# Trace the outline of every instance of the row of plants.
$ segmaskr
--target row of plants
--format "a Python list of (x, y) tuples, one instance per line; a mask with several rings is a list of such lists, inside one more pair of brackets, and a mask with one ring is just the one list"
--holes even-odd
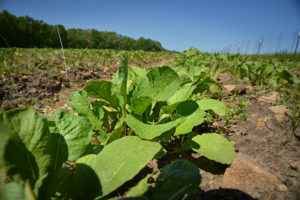
[[(89, 81), (83, 90), (71, 93), (67, 103), (74, 112), (62, 109), (49, 116), (42, 116), (31, 108), (15, 109), (1, 113), (0, 122), (0, 151), (1, 169), (6, 173), (2, 186), (2, 199), (107, 199), (115, 196), (120, 187), (132, 179), (153, 159), (160, 159), (172, 154), (187, 151), (194, 151), (211, 160), (224, 164), (230, 164), (235, 156), (234, 146), (221, 134), (206, 131), (203, 127), (221, 119), (227, 122), (235, 118), (245, 120), (244, 112), (246, 105), (242, 100), (235, 109), (230, 109), (222, 102), (215, 99), (222, 99), (221, 84), (217, 81), (221, 73), (232, 73), (238, 78), (237, 82), (249, 81), (258, 90), (276, 90), (287, 99), (283, 101), (293, 108), (293, 130), (297, 127), (299, 120), (299, 107), (294, 107), (299, 97), (299, 76), (292, 72), (297, 71), (297, 64), (291, 65), (290, 61), (267, 60), (250, 56), (209, 54), (200, 53), (196, 48), (177, 55), (172, 67), (164, 66), (145, 69), (128, 65), (128, 59), (125, 59), (111, 81), (99, 80)], [(200, 187), (201, 181), (198, 166), (186, 160), (179, 159), (147, 175), (119, 199), (178, 199), (191, 195)], [(81, 51), (74, 58), (93, 58), (92, 50)], [(154, 179), (154, 185), (147, 182)]]
[[(300, 106), (299, 102), (300, 94), (300, 84), (299, 80), (300, 62), (291, 56), (284, 56), (277, 55), (273, 56), (267, 55), (248, 55), (246, 56), (238, 54), (234, 55), (212, 54), (202, 53), (195, 48), (190, 48), (189, 50), (177, 55), (173, 65), (179, 67), (183, 66), (194, 69), (197, 68), (202, 70), (205, 69), (213, 80), (218, 80), (220, 74), (225, 73), (233, 74), (235, 78), (234, 82), (238, 88), (238, 84), (251, 84), (254, 88), (257, 95), (261, 95), (273, 91), (279, 92), (277, 104), (285, 104), (291, 111), (288, 117), (289, 117), (291, 122), (289, 126), (282, 124), (280, 124), (296, 136), (295, 131), (300, 122)], [(218, 97), (222, 97), (216, 86), (214, 89)]]
[[(109, 69), (112, 65), (120, 66), (121, 62), (125, 57), (129, 57), (129, 64), (137, 66), (148, 66), (152, 65), (153, 61), (158, 62), (164, 60), (170, 60), (177, 54), (169, 51), (157, 52), (148, 52), (140, 50), (135, 51), (113, 50), (82, 49), (65, 49), (65, 56), (66, 64), (69, 69), (82, 68), (90, 69), (107, 68)], [(61, 50), (57, 49), (30, 49), (8, 48), (0, 48), (0, 77), (6, 74), (20, 74), (24, 73), (29, 74), (39, 69), (46, 69), (52, 71), (57, 71), (57, 73), (65, 69), (64, 59)]]
[[(235, 156), (234, 147), (226, 138), (216, 133), (195, 132), (196, 128), (205, 123), (210, 115), (219, 118), (224, 117), (228, 111), (227, 107), (220, 101), (209, 98), (205, 91), (211, 91), (212, 86), (218, 83), (210, 78), (206, 69), (201, 70), (183, 67), (171, 68), (166, 66), (144, 69), (128, 65), (127, 57), (115, 74), (112, 82), (103, 80), (95, 80), (88, 83), (83, 90), (71, 93), (67, 103), (76, 113), (72, 113), (65, 109), (60, 110), (49, 116), (41, 116), (34, 110), (30, 108), (15, 109), (1, 113), (0, 122), (1, 137), (0, 150), (1, 169), (5, 172), (6, 177), (2, 186), (2, 199), (96, 199), (107, 198), (122, 185), (133, 178), (154, 158), (159, 159), (167, 155), (184, 151), (193, 151), (219, 163), (230, 164)], [(186, 195), (193, 193), (199, 187), (201, 180), (198, 167), (189, 161), (178, 159), (156, 172), (149, 174), (128, 191), (124, 198), (147, 199), (179, 199)], [(182, 141), (174, 148), (169, 148), (171, 141)], [(148, 181), (151, 176), (155, 181), (155, 186), (148, 185)]]

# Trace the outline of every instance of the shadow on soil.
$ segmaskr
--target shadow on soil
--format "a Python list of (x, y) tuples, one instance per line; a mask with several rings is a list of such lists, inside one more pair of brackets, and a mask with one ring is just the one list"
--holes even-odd
[(247, 194), (239, 190), (231, 189), (222, 189), (223, 188), (219, 189), (206, 191), (201, 191), (200, 194), (193, 194), (189, 195), (186, 199), (185, 197), (184, 200), (256, 200), (256, 198), (254, 198)]

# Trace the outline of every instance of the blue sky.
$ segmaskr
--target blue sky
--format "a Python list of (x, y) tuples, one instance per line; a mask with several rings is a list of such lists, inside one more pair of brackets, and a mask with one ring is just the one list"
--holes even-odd
[(230, 48), (231, 44), (231, 51), (237, 51), (240, 44), (240, 51), (246, 51), (246, 47), (249, 40), (248, 52), (252, 51), (260, 38), (264, 38), (263, 46), (267, 49), (272, 50), (277, 47), (290, 49), (295, 41), (294, 37), (297, 31), (300, 30), (300, 0), (83, 0), (79, 1), (71, 0), (0, 0), (0, 12), (4, 9), (17, 16), (22, 16), (27, 15), (35, 19), (42, 20), (50, 24), (61, 24), (68, 28), (97, 29), (101, 31), (112, 31), (135, 38), (143, 37), (155, 40), (160, 41), (164, 48), (172, 50), (183, 51), (193, 46), (203, 51), (221, 50), (225, 47)]

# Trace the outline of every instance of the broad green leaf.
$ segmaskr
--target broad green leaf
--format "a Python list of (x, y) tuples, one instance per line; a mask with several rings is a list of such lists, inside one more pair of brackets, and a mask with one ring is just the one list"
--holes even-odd
[(178, 75), (180, 78), (180, 83), (183, 84), (187, 83), (192, 82), (192, 77), (190, 77), (186, 69), (186, 68), (181, 67), (175, 68), (174, 67), (171, 69), (175, 69), (174, 70)]
[(22, 199), (31, 200), (35, 200), (36, 198), (32, 190), (29, 182), (27, 180), (25, 183), (19, 182), (3, 183), (2, 191), (0, 194), (1, 195), (0, 198), (3, 200), (13, 200), (11, 199), (18, 200), (24, 200)]
[(217, 81), (212, 80), (210, 76), (208, 75), (202, 74), (196, 79), (197, 85), (197, 86), (195, 90), (193, 92), (194, 94), (201, 93), (207, 90), (208, 91), (210, 91), (210, 86), (217, 83), (215, 82)]
[[(147, 72), (143, 69), (139, 67), (132, 66), (128, 66), (128, 84), (129, 84), (127, 88), (129, 89), (133, 89), (134, 87), (134, 85), (139, 85), (142, 80), (142, 79), (146, 77)], [(129, 82), (130, 80), (130, 84)]]
[(25, 199), (25, 196), (24, 185), (16, 183), (17, 182), (12, 182), (7, 184), (3, 183), (2, 190), (1, 199), (4, 200), (11, 200), (15, 199), (16, 200), (20, 200)]
[(76, 163), (82, 163), (87, 165), (91, 165), (93, 163), (96, 156), (96, 154), (89, 154), (87, 155), (82, 157), (77, 160)]
[(36, 200), (36, 197), (32, 189), (28, 180), (27, 180), (25, 184), (25, 199), (28, 200)]
[(113, 191), (122, 185), (127, 181), (131, 179), (160, 151), (161, 147), (159, 143), (147, 141), (142, 140), (136, 136), (126, 136), (114, 141), (106, 146), (105, 146), (103, 150), (93, 158), (89, 154), (87, 159), (81, 158), (80, 161), (81, 163), (85, 163), (91, 167), (97, 175), (101, 184), (102, 192), (101, 196), (105, 196)]
[(219, 98), (221, 95), (221, 89), (217, 84), (213, 83), (209, 85), (209, 92), (211, 97), (214, 98)]
[(132, 187), (126, 195), (126, 197), (136, 197), (143, 196), (148, 190), (149, 189), (148, 180), (152, 175), (153, 174), (148, 174), (147, 176), (140, 181), (139, 182), (136, 186)]
[(150, 200), (148, 197), (144, 196), (140, 197), (130, 197), (121, 198), (119, 199), (118, 197), (118, 200)]
[(85, 87), (84, 90), (87, 92), (88, 96), (95, 98), (106, 100), (108, 102), (110, 102), (111, 97), (111, 93), (112, 83), (108, 81), (104, 80), (94, 80), (89, 82), (88, 82)]
[(161, 111), (163, 113), (171, 114), (175, 111), (177, 107), (180, 103), (174, 103), (176, 104), (162, 106)]
[(91, 142), (93, 126), (87, 118), (81, 116), (77, 116), (73, 114), (72, 114), (67, 110), (58, 110), (57, 112), (53, 114), (52, 118), (55, 122), (55, 126), (50, 127), (51, 134), (52, 133), (57, 133), (62, 135), (63, 136), (68, 147), (68, 160), (73, 161), (83, 155), (86, 151)]
[(195, 66), (190, 66), (189, 69), (188, 73), (191, 78), (193, 81), (197, 80), (198, 76), (203, 76), (205, 74), (209, 74), (209, 68), (205, 67)]
[(2, 123), (0, 123), (0, 139), (1, 137), (0, 142), (0, 168), (4, 167), (3, 166), (3, 160), (4, 156), (5, 148), (9, 140), (9, 130), (7, 126), (3, 126), (5, 125)]
[(68, 100), (67, 105), (73, 108), (75, 112), (79, 113), (81, 115), (88, 117), (88, 118), (92, 123), (94, 125), (95, 129), (100, 130), (102, 127), (103, 122), (102, 124), (101, 118), (100, 120), (91, 109), (90, 106), (88, 99), (87, 93), (84, 89), (83, 91), (77, 91), (70, 94)]
[(69, 95), (67, 105), (73, 108), (75, 112), (76, 112), (82, 115), (87, 116), (91, 113), (90, 107), (87, 93), (84, 89), (83, 91), (79, 91), (73, 92)]
[(205, 118), (204, 118), (206, 114), (203, 110), (198, 107), (197, 103), (191, 100), (187, 100), (189, 101), (182, 102), (177, 108), (176, 117), (180, 118), (181, 120), (180, 124), (176, 127), (176, 130), (174, 134), (175, 136), (177, 135), (186, 134), (192, 131), (193, 127), (194, 127), (203, 123)]
[(235, 157), (235, 151), (233, 146), (227, 139), (220, 135), (215, 133), (207, 133), (209, 134), (204, 134), (193, 137), (192, 140), (197, 145), (193, 145), (193, 150), (208, 158), (209, 159), (225, 164), (230, 164)]
[(125, 122), (124, 118), (122, 116), (122, 119), (121, 117), (114, 128), (114, 131), (110, 134), (107, 140), (104, 145), (110, 143), (115, 140), (120, 138), (122, 136), (122, 132), (123, 126)]
[(142, 115), (143, 113), (151, 103), (152, 101), (152, 99), (148, 97), (135, 97), (131, 99), (130, 109), (132, 113), (136, 114), (137, 115)]
[(226, 114), (228, 110), (226, 106), (223, 102), (213, 99), (203, 99), (196, 102), (198, 103), (198, 104), (201, 109), (206, 111), (207, 110), (211, 110), (215, 113), (219, 115), (224, 115)]
[(59, 187), (67, 178), (71, 173), (69, 169), (67, 168), (61, 168), (51, 173), (46, 175), (45, 177), (41, 177), (37, 182), (35, 186), (35, 194), (37, 194), (38, 199), (48, 199), (53, 196)]
[(180, 80), (177, 74), (170, 67), (164, 66), (163, 67), (159, 67), (151, 69), (147, 74), (147, 78), (144, 78), (138, 86), (134, 94), (134, 96), (146, 96), (151, 98), (157, 101), (165, 101), (169, 99), (177, 90), (180, 84)]
[(167, 101), (168, 105), (170, 105), (174, 104), (188, 100), (191, 95), (193, 91), (196, 87), (191, 84), (193, 83), (188, 83), (190, 84), (186, 84), (182, 86), (177, 90), (175, 94), (170, 97)]
[(157, 200), (165, 199), (166, 200), (172, 200), (181, 199), (184, 195), (194, 191), (198, 188), (201, 181), (201, 177), (197, 166), (185, 160), (176, 160), (163, 168), (161, 172), (156, 181), (156, 184), (153, 190), (146, 196), (150, 196), (150, 199)]
[(55, 169), (59, 169), (62, 165), (62, 163), (66, 161), (68, 158), (68, 147), (64, 137), (60, 134), (53, 133), (52, 132), (51, 137), (52, 142), (57, 144), (55, 155), (55, 159), (54, 164), (58, 167), (55, 167)]
[(1, 130), (1, 135), (6, 134), (9, 134), (9, 140), (2, 155), (3, 155), (3, 163), (5, 170), (8, 175), (20, 174), (23, 180), (29, 180), (32, 187), (40, 176), (61, 167), (63, 161), (58, 153), (64, 154), (64, 152), (57, 151), (59, 146), (58, 142), (50, 133), (46, 121), (34, 110), (30, 108), (26, 109), (15, 109), (5, 112), (0, 115), (0, 127), (7, 127)]
[(127, 95), (127, 89), (128, 71), (128, 57), (126, 57), (123, 61), (121, 66), (118, 70), (114, 75), (114, 77), (112, 81), (113, 85), (112, 90), (117, 97), (118, 97), (120, 105), (122, 109), (122, 113), (125, 114), (126, 114)]
[(112, 95), (112, 82), (107, 81), (103, 80), (96, 80), (88, 82), (84, 89), (87, 93), (88, 96), (104, 100), (110, 103), (112, 107), (116, 108), (118, 105), (118, 100), (115, 95)]
[(94, 170), (89, 166), (87, 164), (81, 163), (77, 163), (74, 172), (67, 179), (60, 188), (59, 190), (62, 194), (64, 198), (62, 199), (94, 199), (98, 196), (102, 194), (101, 191), (101, 185), (99, 179), (96, 174)]
[(276, 74), (280, 77), (280, 78), (285, 80), (290, 84), (298, 83), (297, 76), (293, 75), (292, 73), (285, 69), (280, 72)]
[(161, 124), (155, 124), (149, 125), (151, 124), (146, 124), (140, 121), (131, 115), (128, 115), (125, 120), (127, 124), (139, 137), (144, 139), (151, 140), (161, 135), (165, 132), (173, 128), (179, 124), (181, 120), (179, 119), (167, 123)]
[[(128, 66), (129, 73), (131, 78), (134, 79), (143, 78), (147, 74), (146, 70), (142, 69), (144, 68), (133, 66)], [(138, 84), (138, 82), (136, 79), (135, 82), (136, 80)], [(135, 77), (137, 78), (134, 78)]]

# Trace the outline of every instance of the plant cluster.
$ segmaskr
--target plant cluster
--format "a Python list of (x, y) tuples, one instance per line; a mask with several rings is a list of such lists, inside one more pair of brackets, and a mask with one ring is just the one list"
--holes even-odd
[[(188, 68), (192, 66), (193, 69), (204, 69), (209, 73), (209, 79), (218, 80), (220, 73), (227, 73), (232, 74), (236, 77), (235, 84), (249, 82), (254, 88), (256, 93), (263, 94), (272, 91), (277, 91), (280, 97), (281, 103), (285, 103), (291, 111), (289, 115), (291, 123), (287, 128), (295, 134), (295, 131), (300, 122), (300, 106), (299, 102), (300, 94), (300, 85), (299, 78), (300, 63), (293, 56), (289, 55), (279, 54), (271, 56), (272, 55), (248, 55), (244, 56), (239, 54), (233, 55), (211, 54), (199, 52), (197, 49), (193, 47), (183, 53), (177, 55), (174, 64), (179, 67), (184, 66)], [(248, 117), (244, 113), (246, 106), (242, 100), (230, 114), (230, 119), (234, 116), (240, 120), (244, 120)], [(219, 87), (213, 87), (214, 89)]]
[[(122, 60), (127, 56), (131, 65), (146, 67), (144, 66), (151, 65), (154, 61), (159, 62), (163, 60), (170, 60), (177, 54), (165, 51), (163, 52), (148, 52), (140, 50), (138, 51), (109, 50), (69, 49), (65, 49), (65, 56), (67, 67), (70, 69), (83, 68), (93, 70), (101, 68), (104, 69), (113, 66), (119, 66)], [(0, 77), (6, 74), (30, 74), (39, 69), (45, 69), (49, 71), (49, 74), (60, 75), (60, 73), (64, 68), (64, 61), (60, 50), (54, 49), (28, 49), (8, 48), (10, 49), (0, 48)]]
[[(30, 108), (15, 109), (1, 113), (0, 121), (1, 133), (0, 154), (1, 166), (7, 177), (2, 193), (3, 199), (46, 199), (50, 198), (63, 199), (97, 199), (105, 197), (133, 178), (137, 174), (154, 158), (160, 158), (172, 152), (168, 152), (168, 143), (173, 140), (183, 140), (182, 146), (176, 147), (175, 152), (190, 150), (197, 152), (209, 159), (225, 164), (230, 164), (235, 156), (234, 147), (227, 139), (216, 133), (195, 132), (194, 128), (204, 123), (208, 110), (218, 116), (224, 116), (228, 108), (221, 102), (214, 99), (206, 98), (199, 99), (202, 87), (207, 79), (205, 70), (199, 72), (190, 68), (172, 68), (164, 66), (145, 70), (134, 66), (129, 66), (127, 57), (115, 74), (112, 81), (97, 80), (89, 82), (82, 91), (77, 91), (70, 94), (68, 104), (77, 113), (72, 113), (65, 109), (59, 110), (52, 115), (42, 117), (34, 110)], [(149, 174), (127, 193), (126, 197), (139, 197), (139, 199), (179, 199), (185, 194), (191, 193), (197, 189), (201, 181), (201, 177), (197, 166), (185, 160), (176, 160), (162, 168), (159, 175)], [(146, 183), (150, 176), (155, 177), (155, 186), (151, 187)]]
[[(2, 199), (105, 199), (116, 196), (114, 192), (127, 182), (131, 180), (154, 158), (159, 159), (168, 155), (184, 151), (194, 151), (211, 160), (224, 164), (230, 164), (235, 156), (234, 146), (222, 135), (203, 130), (202, 126), (222, 118), (227, 123), (233, 119), (246, 120), (246, 102), (241, 100), (233, 110), (217, 99), (222, 97), (221, 86), (218, 80), (220, 74), (225, 72), (234, 74), (241, 81), (245, 80), (250, 81), (252, 85), (261, 90), (276, 89), (293, 110), (290, 116), (292, 120), (291, 129), (295, 130), (299, 122), (299, 76), (292, 72), (299, 69), (288, 61), (270, 60), (266, 57), (255, 57), (250, 56), (209, 54), (201, 53), (194, 47), (183, 53), (177, 55), (172, 67), (166, 66), (145, 69), (128, 65), (128, 58), (124, 59), (111, 81), (95, 80), (88, 82), (83, 90), (71, 93), (67, 103), (75, 112), (62, 109), (49, 116), (40, 116), (38, 112), (30, 108), (13, 109), (0, 114), (0, 167), (6, 175), (2, 185)], [(201, 181), (198, 166), (180, 158), (146, 176), (127, 192), (123, 199), (179, 199), (192, 193), (199, 188)], [(128, 56), (132, 59), (145, 59), (143, 52), (68, 50), (70, 54), (68, 64), (78, 68), (86, 58), (91, 59), (100, 55), (105, 60), (116, 57), (124, 58)], [(7, 65), (12, 66), (17, 53), (24, 54), (19, 49), (13, 49), (5, 52), (12, 60), (0, 57)], [(155, 182), (151, 185), (147, 182), (151, 179)], [(151, 54), (148, 58), (153, 58), (157, 54)], [(58, 64), (57, 60), (53, 60), (53, 64)], [(53, 49), (55, 55), (60, 54)], [(52, 62), (47, 60), (46, 65)]]

